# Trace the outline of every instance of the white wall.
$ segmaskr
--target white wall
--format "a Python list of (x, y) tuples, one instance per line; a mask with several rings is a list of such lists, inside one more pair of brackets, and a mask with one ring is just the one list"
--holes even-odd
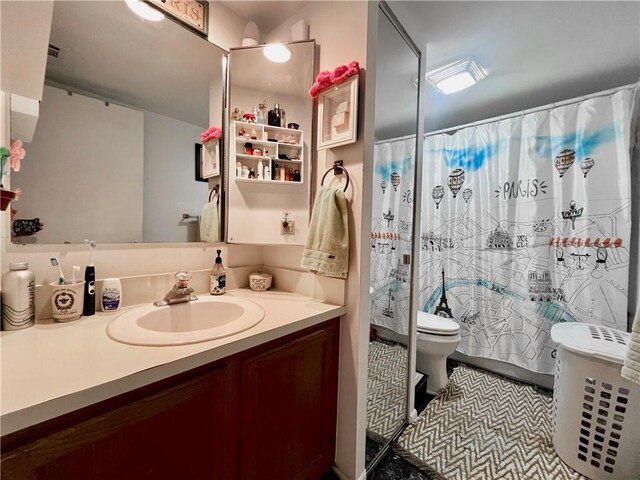
[(144, 111), (144, 217), (143, 242), (176, 242), (199, 241), (199, 226), (197, 220), (182, 220), (182, 213), (200, 216), (204, 204), (208, 201), (208, 184), (195, 181), (195, 143), (200, 143), (200, 133), (208, 127), (197, 126), (154, 113)]
[(0, 16), (0, 39), (1, 51), (0, 62), (2, 66), (0, 74), (0, 90), (38, 100), (42, 98), (48, 44), (51, 27), (51, 22), (53, 11), (53, 1), (48, 2), (36, 1), (3, 1)]
[(243, 34), (247, 21), (241, 18), (225, 6), (218, 1), (209, 1), (209, 31), (208, 40), (227, 51), (231, 48), (241, 46), (241, 42), (243, 38)]
[[(370, 63), (375, 57), (375, 45), (369, 44), (372, 49), (368, 52), (368, 30), (377, 24), (377, 4), (355, 1), (336, 2), (314, 1), (304, 7), (268, 35), (266, 42), (291, 41), (290, 26), (304, 18), (309, 24), (310, 38), (315, 39), (319, 46), (319, 70), (328, 70), (357, 59), (364, 70), (360, 78), (360, 102), (358, 143), (316, 153), (316, 184), (335, 159), (342, 159), (350, 174), (351, 182), (346, 196), (350, 201), (350, 251), (349, 276), (345, 284), (345, 295), (348, 312), (341, 321), (338, 423), (336, 465), (342, 475), (349, 479), (363, 478), (366, 417), (366, 393), (369, 316), (368, 286), (370, 260), (368, 247), (371, 217), (372, 168), (373, 162), (373, 102), (375, 91), (375, 79), (372, 74), (375, 66)], [(289, 247), (265, 247), (265, 263), (276, 261), (292, 264), (299, 260), (300, 249)]]
[(32, 143), (24, 145), (27, 153), (20, 172), (13, 172), (13, 184), (23, 189), (23, 197), (13, 205), (18, 211), (17, 218), (28, 219), (38, 217), (46, 226), (36, 236), (26, 238), (41, 243), (82, 243), (84, 238), (96, 238), (103, 242), (142, 242), (143, 194), (143, 115), (140, 111), (112, 104), (106, 107), (105, 102), (77, 94), (69, 95), (66, 91), (45, 85), (43, 100), (40, 107), (40, 116)]

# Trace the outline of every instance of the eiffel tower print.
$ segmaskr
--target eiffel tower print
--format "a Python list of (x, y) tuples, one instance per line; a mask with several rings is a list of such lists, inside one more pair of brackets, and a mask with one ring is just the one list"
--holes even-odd
[(453, 318), (452, 312), (448, 305), (448, 302), (446, 297), (445, 288), (445, 272), (443, 267), (442, 272), (442, 293), (440, 301), (438, 305), (435, 310), (434, 314), (443, 317), (449, 318)]

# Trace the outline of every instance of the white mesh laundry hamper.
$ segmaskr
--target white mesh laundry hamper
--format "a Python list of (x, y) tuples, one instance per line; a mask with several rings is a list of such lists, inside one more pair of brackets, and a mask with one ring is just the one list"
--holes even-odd
[(640, 386), (621, 377), (620, 373), (629, 337), (626, 332), (596, 325), (577, 323), (555, 324), (551, 331), (552, 340), (559, 344), (557, 349), (553, 404), (554, 416), (554, 448), (561, 459), (574, 470), (594, 480), (631, 480), (640, 478)]

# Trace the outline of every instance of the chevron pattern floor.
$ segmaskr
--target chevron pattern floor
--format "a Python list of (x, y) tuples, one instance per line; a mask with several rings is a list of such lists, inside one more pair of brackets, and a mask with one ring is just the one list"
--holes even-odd
[(555, 453), (552, 443), (552, 395), (543, 393), (530, 386), (460, 364), (451, 375), (449, 384), (433, 399), (419, 417), (418, 422), (406, 428), (397, 443), (414, 458), (451, 480), (588, 480), (565, 465)]
[(368, 374), (367, 419), (367, 428), (370, 434), (374, 437), (378, 436), (388, 440), (403, 421), (405, 408), (405, 397), (407, 374), (407, 351), (404, 346), (390, 342), (380, 341), (373, 341), (369, 343)]

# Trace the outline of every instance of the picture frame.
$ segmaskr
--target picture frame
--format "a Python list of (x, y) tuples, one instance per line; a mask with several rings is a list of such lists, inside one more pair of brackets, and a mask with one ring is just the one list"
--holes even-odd
[(318, 150), (333, 148), (357, 142), (358, 112), (358, 97), (359, 75), (354, 75), (344, 82), (327, 88), (318, 94)]
[(220, 141), (221, 140), (215, 139), (202, 144), (201, 157), (201, 161), (200, 163), (201, 167), (200, 171), (202, 179), (207, 179), (211, 177), (219, 176), (221, 174)]
[(195, 181), (204, 182), (208, 183), (208, 179), (205, 179), (202, 175), (202, 155), (203, 145), (200, 143), (195, 143)]
[(170, 1), (164, 0), (147, 0), (148, 3), (168, 16), (172, 20), (191, 31), (206, 39), (209, 31), (209, 2), (202, 0), (174, 0)]

